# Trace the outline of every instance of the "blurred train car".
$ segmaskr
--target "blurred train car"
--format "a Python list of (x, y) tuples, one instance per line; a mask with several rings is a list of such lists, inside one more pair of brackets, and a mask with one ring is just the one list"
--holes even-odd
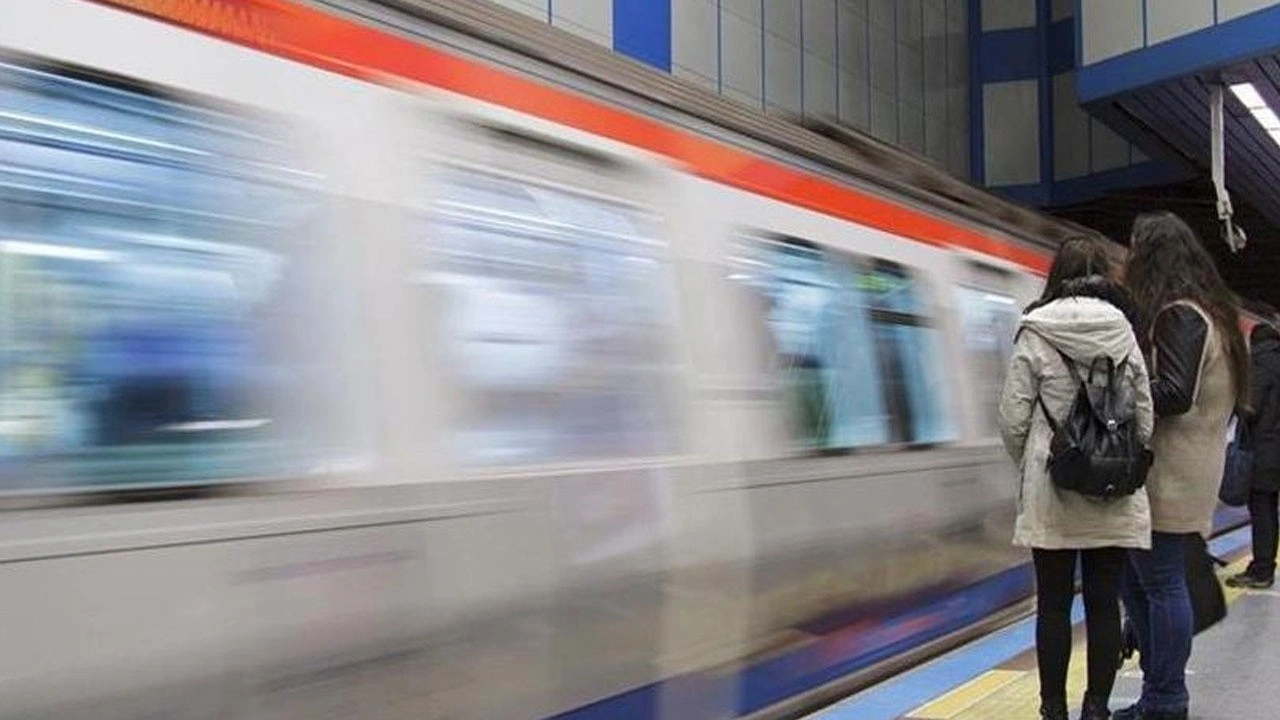
[(3, 0), (0, 28), (0, 661), (0, 718), (717, 718), (784, 715), (959, 639), (1028, 596), (1026, 557), (1008, 546), (1015, 484), (994, 427), (995, 401), (1019, 308), (1036, 294), (1054, 242), (1074, 229), (997, 200), (905, 154), (835, 127), (814, 132), (759, 115), (483, 3), (250, 0)]

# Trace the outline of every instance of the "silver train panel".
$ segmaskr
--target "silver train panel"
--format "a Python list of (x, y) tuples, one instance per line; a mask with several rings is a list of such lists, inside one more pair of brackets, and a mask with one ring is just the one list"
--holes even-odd
[[(184, 101), (288, 127), (290, 164), (309, 173), (316, 214), (299, 231), (311, 244), (309, 281), (331, 304), (309, 305), (301, 327), (327, 369), (305, 398), (325, 392), (326, 404), (282, 401), (313, 430), (312, 454), (277, 473), (222, 473), (211, 490), (180, 499), (114, 503), (74, 485), (10, 495), (0, 526), (0, 717), (129, 718), (523, 718), (555, 715), (667, 678), (697, 672), (733, 679), (704, 701), (722, 718), (737, 713), (747, 666), (807, 641), (803, 625), (843, 609), (900, 604), (930, 588), (962, 586), (1025, 561), (1008, 543), (1015, 481), (990, 425), (990, 327), (1036, 292), (1037, 279), (994, 262), (923, 245), (699, 180), (616, 144), (427, 90), (411, 95), (331, 75), (78, 0), (26, 4), (13, 6), (0, 29), (0, 51), (91, 69), (159, 86)], [(910, 286), (911, 303), (873, 308), (875, 340), (796, 353), (789, 317), (808, 318), (809, 296), (795, 289), (819, 277), (836, 289), (886, 295)], [(826, 394), (808, 370), (851, 359), (930, 382), (925, 399), (903, 379), (871, 407), (849, 393), (843, 424), (795, 408), (797, 377)], [(510, 238), (533, 238), (600, 272), (603, 281), (570, 281)], [(555, 396), (575, 398), (574, 412), (549, 417), (535, 387), (560, 362), (582, 369)], [(601, 339), (574, 356), (547, 339), (591, 330)], [(449, 232), (496, 249), (491, 257), (471, 258)], [(659, 389), (642, 397), (608, 392), (618, 380)], [(681, 717), (679, 694), (659, 693), (661, 717)], [(760, 275), (759, 253), (794, 264)], [(529, 301), (550, 286), (574, 302)], [(903, 365), (915, 354), (937, 363), (922, 374)], [(762, 294), (791, 312), (761, 310)], [(478, 402), (478, 386), (504, 390)]]

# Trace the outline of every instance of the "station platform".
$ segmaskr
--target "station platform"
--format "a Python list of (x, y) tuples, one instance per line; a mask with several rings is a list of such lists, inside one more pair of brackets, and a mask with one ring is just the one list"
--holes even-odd
[[(1034, 618), (1029, 617), (808, 716), (805, 720), (1037, 720), (1039, 703), (1034, 644)], [(1191, 717), (1200, 720), (1271, 720), (1280, 714), (1273, 699), (1276, 686), (1275, 668), (1280, 667), (1280, 590), (1244, 591), (1226, 588), (1229, 611), (1227, 620), (1197, 636), (1187, 676), (1192, 698)], [(1215, 539), (1209, 546), (1215, 555), (1231, 562), (1219, 572), (1221, 578), (1241, 571), (1248, 561), (1249, 530), (1246, 526)], [(1072, 657), (1068, 693), (1077, 705), (1085, 687), (1083, 609), (1078, 597), (1072, 614), (1076, 624), (1076, 649)], [(1141, 673), (1134, 658), (1121, 670), (1111, 701), (1113, 711), (1134, 703), (1141, 690)], [(1073, 704), (1071, 717), (1078, 717), (1079, 708)]]

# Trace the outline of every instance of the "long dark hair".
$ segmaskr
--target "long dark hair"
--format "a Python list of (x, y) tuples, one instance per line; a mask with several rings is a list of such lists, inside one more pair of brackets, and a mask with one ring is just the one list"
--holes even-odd
[(1062, 242), (1051, 266), (1042, 295), (1025, 309), (1030, 312), (1061, 298), (1087, 296), (1102, 299), (1115, 306), (1123, 312), (1137, 331), (1138, 319), (1135, 305), (1124, 289), (1112, 279), (1113, 264), (1105, 241), (1098, 237), (1086, 235), (1076, 235), (1068, 238)]
[(1150, 322), (1166, 306), (1175, 301), (1190, 301), (1197, 305), (1211, 318), (1219, 336), (1223, 341), (1239, 407), (1247, 407), (1249, 398), (1249, 355), (1240, 326), (1240, 313), (1233, 294), (1221, 277), (1212, 258), (1186, 223), (1171, 212), (1159, 211), (1138, 215), (1133, 225), (1130, 253), (1126, 268), (1126, 282), (1144, 318)]

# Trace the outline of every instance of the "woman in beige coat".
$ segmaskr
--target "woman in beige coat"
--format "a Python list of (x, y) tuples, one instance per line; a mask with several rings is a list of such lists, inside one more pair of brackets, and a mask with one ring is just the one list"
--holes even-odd
[(1122, 381), (1135, 391), (1138, 433), (1144, 444), (1151, 436), (1153, 421), (1152, 403), (1145, 364), (1130, 322), (1122, 308), (1127, 305), (1123, 291), (1110, 279), (1110, 263), (1101, 241), (1084, 237), (1067, 240), (1062, 246), (1051, 268), (1044, 295), (1024, 313), (1001, 399), (1000, 424), (1005, 446), (1021, 470), (1014, 544), (1032, 548), (1037, 590), (1037, 655), (1040, 679), (1041, 717), (1050, 720), (1067, 720), (1066, 681), (1072, 642), (1070, 612), (1075, 590), (1075, 568), (1079, 557), (1082, 572), (1087, 628), (1088, 685), (1083, 704), (1082, 720), (1105, 720), (1109, 717), (1108, 700), (1115, 680), (1121, 644), (1119, 582), (1129, 549), (1150, 547), (1150, 512), (1146, 490), (1112, 500), (1097, 500), (1055, 486), (1047, 469), (1052, 432), (1046, 411), (1061, 421), (1069, 412), (1079, 387), (1065, 361), (1068, 357), (1083, 375), (1097, 358), (1109, 358), (1125, 369)]
[(1185, 577), (1185, 551), (1188, 535), (1209, 533), (1224, 465), (1226, 429), (1233, 409), (1249, 407), (1249, 354), (1239, 327), (1239, 312), (1211, 257), (1187, 225), (1170, 212), (1139, 215), (1134, 224), (1125, 278), (1138, 306), (1150, 323), (1152, 395), (1157, 417), (1151, 448), (1155, 456), (1147, 482), (1151, 504), (1153, 536), (1150, 550), (1130, 553), (1130, 578), (1121, 591), (1137, 637), (1143, 674), (1143, 691), (1137, 705), (1116, 712), (1116, 720), (1186, 720), (1190, 701), (1184, 673), (1191, 651), (1194, 622)]

